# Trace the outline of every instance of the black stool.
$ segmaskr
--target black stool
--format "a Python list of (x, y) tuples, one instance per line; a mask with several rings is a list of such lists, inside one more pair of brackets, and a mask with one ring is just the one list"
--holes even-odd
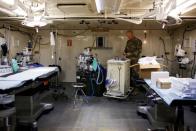
[(85, 98), (82, 99), (87, 103), (88, 103), (87, 97), (83, 90), (83, 88), (86, 86), (82, 83), (76, 83), (72, 85), (74, 89), (74, 106), (76, 106), (76, 101), (80, 100), (78, 99), (78, 95), (79, 97), (78, 92), (79, 92), (83, 93), (82, 94)]

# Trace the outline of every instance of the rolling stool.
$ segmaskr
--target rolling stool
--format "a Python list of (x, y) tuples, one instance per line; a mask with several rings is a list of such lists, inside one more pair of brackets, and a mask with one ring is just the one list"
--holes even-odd
[(15, 113), (15, 108), (13, 102), (14, 104), (14, 96), (12, 95), (0, 95), (0, 106), (1, 104), (0, 113), (0, 118), (3, 118), (4, 126), (3, 124), (4, 128), (3, 126), (3, 131), (10, 131), (11, 129), (11, 125), (9, 124), (10, 120), (9, 118)]
[(79, 100), (78, 97), (79, 95), (78, 94), (79, 90), (85, 98), (84, 100), (84, 98), (82, 99), (87, 102), (85, 103), (88, 103), (88, 100), (86, 99), (86, 95), (83, 90), (83, 88), (86, 86), (82, 83), (76, 83), (72, 85), (74, 89), (74, 106), (76, 106), (76, 101)]

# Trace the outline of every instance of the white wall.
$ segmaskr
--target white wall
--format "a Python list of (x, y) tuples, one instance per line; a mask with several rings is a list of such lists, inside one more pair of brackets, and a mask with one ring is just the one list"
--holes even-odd
[[(92, 32), (90, 30), (86, 32), (81, 34), (81, 32), (85, 32), (84, 31), (80, 30), (68, 30), (64, 31), (59, 31), (57, 32), (66, 35), (64, 36), (58, 36), (57, 51), (57, 58), (61, 57), (63, 59), (57, 63), (63, 68), (62, 77), (62, 81), (68, 82), (72, 82), (75, 81), (75, 73), (76, 61), (75, 57), (78, 57), (85, 47), (93, 46), (93, 42), (97, 33)], [(106, 61), (111, 58), (115, 56), (121, 56), (123, 53), (126, 43), (127, 39), (125, 35), (126, 31), (122, 30), (112, 30), (107, 33), (98, 33), (99, 34), (106, 35), (108, 47), (112, 47), (112, 49), (105, 50), (103, 49), (99, 49), (93, 50), (93, 53), (97, 53), (98, 55), (99, 60), (105, 67), (106, 65)], [(164, 54), (163, 47), (161, 42), (159, 39), (160, 35), (161, 36), (165, 39), (166, 43), (166, 47), (169, 52), (171, 52), (171, 48), (172, 49), (170, 36), (165, 32), (161, 30), (149, 30), (147, 34), (147, 37), (148, 43), (143, 45), (142, 55), (150, 56), (155, 55), (160, 56)], [(39, 35), (40, 34), (42, 38), (40, 44), (41, 42), (40, 49), (40, 63), (44, 64), (45, 65), (54, 64), (55, 62), (53, 58), (52, 60), (52, 50), (50, 45), (48, 44), (50, 43), (49, 36), (49, 31), (40, 31)], [(142, 40), (144, 39), (144, 35), (143, 30), (134, 30), (134, 34), (139, 38)], [(72, 39), (72, 46), (70, 47), (67, 46), (67, 39)], [(76, 34), (78, 34), (79, 33), (80, 35), (74, 37), (70, 37)]]
[[(186, 31), (185, 36), (185, 40), (188, 39), (189, 39), (189, 42), (184, 42), (184, 46), (183, 48), (187, 53), (186, 57), (187, 56), (190, 60), (193, 60), (193, 55), (192, 44), (195, 43), (196, 37), (196, 29), (194, 29), (190, 31)], [(182, 27), (180, 28), (176, 30), (175, 30), (174, 34), (173, 43), (174, 47), (176, 44), (180, 44), (182, 43), (183, 35), (183, 34), (185, 27)], [(187, 70), (185, 71), (184, 72), (184, 77), (189, 77), (191, 76), (191, 72), (192, 64), (188, 64), (187, 66)], [(175, 64), (175, 67), (174, 65), (172, 69), (176, 75), (180, 71), (177, 64)], [(191, 25), (190, 28), (191, 30)]]
[(1, 31), (2, 35), (3, 33), (7, 41), (9, 49), (9, 58), (11, 58), (15, 57), (16, 53), (19, 52), (26, 46), (29, 39), (29, 36), (23, 33), (16, 31), (11, 31), (7, 29), (0, 29), (0, 33)]

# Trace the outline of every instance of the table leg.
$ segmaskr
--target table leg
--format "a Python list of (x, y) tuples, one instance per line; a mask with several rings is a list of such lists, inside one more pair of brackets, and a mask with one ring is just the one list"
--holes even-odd
[(177, 108), (176, 106), (176, 119), (174, 127), (174, 131), (183, 131), (184, 125), (184, 110), (182, 106), (178, 106)]

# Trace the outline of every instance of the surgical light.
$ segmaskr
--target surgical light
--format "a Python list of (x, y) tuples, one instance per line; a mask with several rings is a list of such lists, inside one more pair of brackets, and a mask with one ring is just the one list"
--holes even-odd
[(48, 22), (42, 21), (27, 21), (29, 20), (25, 21), (24, 20), (23, 25), (25, 25), (29, 27), (42, 27), (48, 24), (46, 23)]
[(45, 26), (49, 23), (51, 23), (51, 21), (46, 20), (43, 16), (37, 15), (38, 16), (28, 17), (22, 22), (22, 24), (27, 26), (30, 27), (41, 27)]

